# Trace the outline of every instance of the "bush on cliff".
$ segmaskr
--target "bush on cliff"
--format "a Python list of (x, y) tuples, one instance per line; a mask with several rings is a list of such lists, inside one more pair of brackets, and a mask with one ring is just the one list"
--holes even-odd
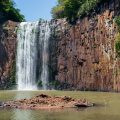
[(118, 33), (116, 37), (115, 46), (116, 51), (117, 55), (117, 57), (120, 57), (120, 33)]
[(120, 32), (120, 16), (116, 16), (115, 18), (115, 22), (118, 27), (118, 31)]
[(5, 18), (5, 20), (12, 20), (17, 22), (21, 22), (25, 20), (23, 15), (21, 14), (19, 9), (15, 8), (15, 3), (11, 0), (0, 0), (0, 14), (2, 14)]

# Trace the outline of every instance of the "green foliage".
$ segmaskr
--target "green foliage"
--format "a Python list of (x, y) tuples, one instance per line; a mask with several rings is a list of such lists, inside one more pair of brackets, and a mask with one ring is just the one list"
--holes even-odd
[(98, 4), (102, 2), (106, 2), (108, 0), (58, 0), (58, 2), (57, 6), (55, 6), (52, 10), (53, 19), (54, 18), (63, 18), (65, 17), (71, 22), (77, 21), (75, 20), (77, 19), (84, 16), (85, 15), (89, 14), (91, 11), (92, 10), (94, 10), (97, 6)]
[(115, 18), (115, 22), (118, 27), (118, 31), (120, 32), (120, 16), (116, 16)]
[(60, 85), (60, 82), (58, 81), (52, 81), (48, 84), (50, 84), (50, 86), (52, 86), (56, 88)]
[(120, 57), (120, 40), (115, 42), (115, 47), (117, 55), (117, 57)]
[(79, 9), (79, 6), (82, 4), (83, 0), (67, 0), (65, 3), (65, 8), (64, 9), (65, 15), (70, 22), (72, 22), (76, 21), (77, 17), (78, 19), (77, 13)]
[(0, 13), (4, 13), (3, 14), (6, 18), (6, 20), (12, 20), (17, 22), (21, 22), (25, 20), (24, 17), (20, 12), (20, 10), (14, 7), (15, 5), (15, 3), (11, 0), (0, 0)]
[(38, 81), (37, 84), (38, 87), (42, 87), (42, 81)]
[(120, 16), (116, 16), (115, 18), (115, 22), (119, 27), (120, 25)]
[(63, 18), (64, 16), (64, 7), (62, 6), (57, 6), (52, 9), (53, 18)]
[(52, 10), (53, 19), (54, 18), (62, 18), (66, 17), (69, 21), (74, 21), (77, 17), (77, 12), (81, 3), (83, 2), (80, 2), (84, 0), (58, 0), (58, 2), (57, 6), (55, 6)]
[(120, 16), (118, 16), (115, 18), (115, 22), (118, 28), (118, 33), (116, 37), (115, 46), (116, 51), (117, 55), (117, 57), (120, 57)]
[(85, 0), (84, 5), (83, 3), (79, 9), (78, 14), (79, 18), (80, 17), (86, 14), (89, 14), (90, 11), (95, 8), (100, 1), (101, 0)]
[(51, 13), (52, 11), (53, 18), (61, 18), (65, 17), (64, 12), (64, 6), (65, 8), (64, 4), (65, 0), (58, 0), (58, 5), (54, 7), (53, 6)]

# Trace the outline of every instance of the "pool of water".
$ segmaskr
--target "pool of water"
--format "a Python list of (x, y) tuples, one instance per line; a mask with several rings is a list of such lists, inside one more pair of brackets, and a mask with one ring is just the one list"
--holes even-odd
[(85, 98), (92, 102), (99, 104), (97, 105), (99, 106), (89, 108), (81, 109), (67, 109), (43, 110), (27, 110), (9, 109), (0, 109), (0, 120), (120, 120), (120, 94), (118, 93), (111, 93), (93, 92), (84, 92), (76, 91), (72, 92), (68, 91), (0, 91), (0, 101), (4, 101), (17, 99), (26, 98), (30, 98), (39, 94), (44, 93), (50, 95), (64, 96), (65, 95), (70, 96), (76, 98)]

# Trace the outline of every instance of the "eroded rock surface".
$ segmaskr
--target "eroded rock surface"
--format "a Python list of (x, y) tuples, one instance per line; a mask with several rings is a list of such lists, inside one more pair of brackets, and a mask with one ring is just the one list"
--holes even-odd
[(54, 96), (50, 96), (43, 94), (41, 94), (37, 96), (30, 99), (25, 99), (13, 101), (9, 101), (1, 104), (2, 107), (5, 108), (10, 108), (25, 109), (33, 109), (37, 110), (42, 109), (49, 109), (64, 108), (77, 108), (86, 107), (90, 107), (94, 106), (94, 104), (90, 102), (85, 99), (75, 99), (67, 96), (59, 97), (56, 96), (52, 97)]
[(16, 47), (16, 30), (15, 32), (17, 25), (17, 23), (10, 21), (8, 21), (1, 26), (0, 27), (0, 89), (5, 89), (10, 87), (12, 83), (13, 85), (15, 82), (15, 72), (14, 74), (15, 70), (14, 71), (15, 67), (15, 63)]

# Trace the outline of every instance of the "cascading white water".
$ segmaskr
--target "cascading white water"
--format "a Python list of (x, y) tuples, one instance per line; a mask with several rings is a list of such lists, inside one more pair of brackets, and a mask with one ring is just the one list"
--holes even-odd
[(42, 89), (45, 90), (47, 89), (48, 83), (48, 44), (50, 36), (50, 27), (49, 22), (46, 21), (46, 23), (44, 20), (40, 26), (40, 35), (39, 36), (40, 44), (42, 44), (42, 69), (41, 78), (40, 78), (42, 82)]
[(35, 82), (36, 78), (36, 60), (37, 56), (36, 41), (36, 33), (38, 29), (37, 30), (38, 26), (38, 22), (34, 22), (32, 23), (28, 22), (24, 22), (20, 24), (19, 29), (17, 35), (18, 44), (17, 49), (17, 59), (16, 63), (17, 69), (17, 74), (16, 78), (17, 76), (18, 86), (18, 90), (33, 90), (37, 89)]
[[(18, 83), (18, 90), (36, 90), (37, 88), (36, 80), (37, 81), (42, 81), (42, 89), (46, 90), (48, 85), (48, 45), (50, 34), (50, 27), (49, 22), (43, 21), (39, 21), (41, 22), (24, 22), (20, 24), (17, 35), (18, 44), (17, 49), (17, 62), (16, 60), (17, 73), (16, 75)], [(39, 75), (39, 80), (37, 80), (36, 75), (37, 62), (41, 62), (42, 63), (40, 68), (42, 69), (41, 71), (41, 75)], [(41, 50), (39, 51), (40, 55), (39, 56), (43, 56), (41, 58), (41, 60), (38, 60), (38, 50)], [(36, 47), (40, 47), (39, 49)]]

